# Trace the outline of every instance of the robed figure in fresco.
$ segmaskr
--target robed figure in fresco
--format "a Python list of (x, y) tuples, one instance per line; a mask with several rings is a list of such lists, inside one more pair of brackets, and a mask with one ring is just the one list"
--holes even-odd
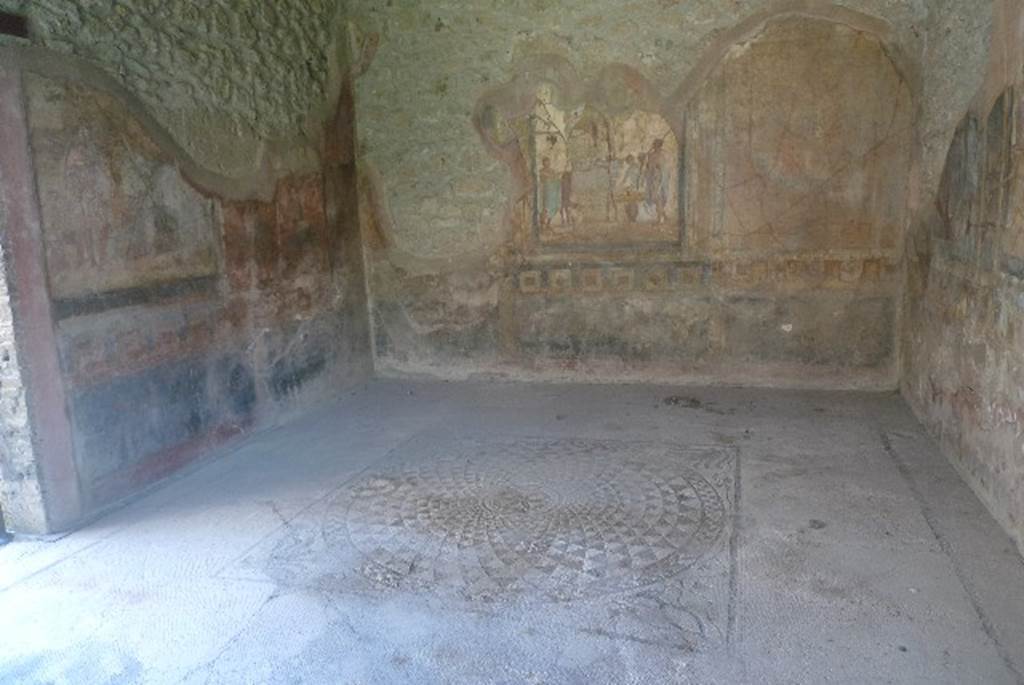
[(550, 226), (553, 219), (559, 216), (562, 211), (562, 176), (552, 167), (550, 158), (544, 157), (542, 161), (541, 169), (539, 171), (540, 199), (541, 209), (540, 214), (541, 226), (546, 228)]
[(655, 222), (661, 225), (666, 219), (666, 209), (668, 202), (668, 171), (664, 151), (664, 142), (661, 138), (654, 140), (645, 160), (644, 177), (645, 203)]
[(625, 208), (626, 219), (630, 223), (635, 223), (639, 216), (639, 201), (642, 196), (639, 191), (641, 183), (641, 168), (642, 160), (637, 159), (633, 154), (627, 154), (622, 174), (617, 185), (616, 192), (620, 195)]

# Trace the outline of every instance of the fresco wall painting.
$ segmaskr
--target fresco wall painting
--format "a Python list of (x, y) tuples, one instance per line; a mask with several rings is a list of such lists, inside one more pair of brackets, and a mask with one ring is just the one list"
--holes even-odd
[(536, 240), (543, 247), (624, 247), (637, 244), (680, 242), (680, 186), (682, 153), (670, 125), (660, 114), (639, 110), (609, 116), (590, 104), (573, 109), (559, 108), (552, 85), (544, 84), (538, 90), (534, 109), (529, 118), (528, 156), (532, 171), (532, 217)]

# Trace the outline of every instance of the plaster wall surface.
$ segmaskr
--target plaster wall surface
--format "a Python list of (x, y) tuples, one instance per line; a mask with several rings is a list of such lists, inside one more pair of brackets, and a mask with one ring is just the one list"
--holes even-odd
[(1024, 102), (1021, 98), (1024, 84), (1024, 13), (1019, 3), (1000, 3), (998, 26), (991, 39), (991, 59), (984, 71), (984, 85), (955, 131), (934, 203), (926, 209), (909, 237), (904, 392), (923, 420), (938, 434), (944, 449), (970, 484), (1024, 549), (1024, 210)]
[[(70, 418), (76, 483), (82, 499), (74, 520), (80, 520), (164, 477), (243, 432), (269, 424), (336, 393), (371, 370), (361, 246), (356, 219), (352, 100), (346, 85), (333, 115), (318, 134), (319, 160), (316, 169), (279, 178), (270, 199), (223, 197), (186, 173), (195, 166), (154, 122), (138, 117), (138, 104), (130, 94), (103, 86), (104, 79), (54, 67), (53, 62), (32, 63), (18, 48), (6, 49), (20, 69), (25, 94), (14, 105), (23, 106), (41, 226), (41, 290), (52, 314), (61, 383), (68, 402), (55, 410)], [(56, 523), (15, 519), (17, 532), (51, 532)], [(9, 406), (17, 409), (17, 385), (11, 382)], [(37, 453), (31, 463), (44, 465), (49, 455)], [(8, 421), (13, 438), (19, 421)]]
[[(495, 5), (484, 2), (378, 3), (351, 1), (349, 15), (367, 55), (367, 69), (357, 84), (361, 148), (366, 165), (382, 179), (396, 244), (414, 255), (452, 260), (453, 255), (487, 254), (503, 241), (502, 212), (509, 172), (477, 144), (467, 109), (483, 91), (503, 82), (538, 55), (553, 54), (570, 60), (585, 77), (593, 77), (609, 64), (623, 64), (635, 69), (662, 95), (671, 95), (701, 71), (707, 56), (732, 43), (729, 36), (738, 24), (790, 9), (798, 13), (838, 7), (877, 19), (891, 34), (892, 41), (920, 65), (921, 96), (920, 123), (924, 144), (926, 184), (936, 184), (949, 138), (978, 85), (987, 52), (985, 41), (992, 23), (991, 0), (886, 1), (870, 0), (827, 3), (757, 0), (724, 4), (715, 0), (600, 3), (578, 1), (540, 2), (521, 0)], [(415, 146), (395, 131), (416, 130)]]
[[(2, 6), (28, 14), (35, 44), (97, 64), (132, 93), (201, 169), (232, 180), (236, 197), (254, 190), (269, 200), (281, 175), (316, 170), (317, 136), (350, 59), (358, 75), (359, 155), (368, 240), (384, 247), (372, 255), (373, 316), (380, 367), (393, 371), (462, 375), (480, 372), (539, 377), (580, 376), (581, 365), (601, 378), (676, 376), (778, 384), (799, 377), (815, 384), (892, 386), (895, 371), (892, 339), (900, 315), (889, 280), (898, 278), (899, 235), (890, 235), (897, 247), (865, 254), (808, 253), (806, 240), (792, 262), (775, 258), (724, 264), (699, 251), (670, 253), (662, 262), (634, 268), (614, 255), (597, 256), (600, 272), (582, 272), (576, 255), (567, 255), (554, 270), (525, 268), (514, 240), (518, 172), (481, 143), (474, 110), (490, 90), (556, 56), (572, 69), (577, 89), (624, 78), (640, 79), (643, 93), (626, 94), (633, 106), (659, 101), (686, 151), (692, 144), (675, 120), (726, 49), (747, 44), (759, 23), (772, 16), (823, 16), (907, 58), (899, 75), (919, 98), (914, 105), (921, 148), (907, 149), (918, 172), (906, 198), (914, 209), (918, 187), (936, 183), (945, 146), (986, 55), (981, 37), (992, 23), (991, 2), (897, 2), (869, 0), (833, 4), (803, 0), (723, 3), (632, 2), (608, 7), (585, 3), (429, 3), (216, 3), (200, 13), (178, 5), (6, 2)], [(542, 303), (513, 294), (523, 271), (529, 289), (536, 278), (596, 291), (595, 279), (646, 288), (700, 285), (687, 294), (610, 296), (589, 303), (573, 295)], [(769, 294), (751, 305), (743, 283), (765, 275), (786, 290), (813, 290), (843, 282), (839, 296), (816, 303), (804, 293)], [(866, 358), (854, 358), (838, 339), (827, 340), (831, 311), (838, 311), (837, 327), (865, 329)], [(839, 142), (801, 183), (834, 171), (853, 132), (834, 130), (825, 137)], [(695, 231), (715, 224), (685, 205), (673, 220)], [(669, 340), (649, 334), (651, 310), (668, 311)], [(784, 217), (785, 221), (822, 243), (831, 230)], [(892, 168), (870, 162), (872, 179), (901, 184)], [(801, 92), (811, 101), (840, 103), (842, 99), (809, 87)], [(761, 350), (730, 342), (749, 338), (751, 330), (768, 340)], [(520, 358), (543, 350), (537, 369)], [(883, 213), (869, 211), (851, 222), (862, 225)], [(628, 312), (610, 320), (601, 310), (611, 307)], [(566, 320), (566, 308), (585, 312)], [(681, 355), (665, 354), (668, 347), (684, 349)]]
[[(648, 379), (670, 377), (710, 382), (895, 387), (903, 231), (910, 209), (911, 176), (917, 160), (916, 69), (895, 44), (895, 30), (877, 17), (815, 3), (796, 3), (736, 18), (736, 24), (707, 42), (657, 37), (677, 7), (648, 7), (650, 26), (632, 33), (627, 29), (594, 44), (594, 33), (612, 29), (617, 14), (559, 5), (556, 15), (536, 11), (536, 32), (510, 30), (523, 16), (490, 13), (478, 6), (423, 27), (423, 12), (356, 8), (353, 17), (374, 16), (401, 40), (402, 50), (366, 38), (376, 50), (357, 86), (361, 148), (364, 235), (367, 239), (377, 364), (385, 372), (465, 377), (474, 373), (537, 378)], [(545, 42), (540, 26), (557, 16), (569, 35)], [(636, 57), (629, 38), (660, 45), (655, 55)], [(396, 127), (417, 130), (417, 143), (389, 132)], [(517, 36), (504, 56), (497, 49), (508, 36)], [(631, 15), (627, 27), (649, 20)]]

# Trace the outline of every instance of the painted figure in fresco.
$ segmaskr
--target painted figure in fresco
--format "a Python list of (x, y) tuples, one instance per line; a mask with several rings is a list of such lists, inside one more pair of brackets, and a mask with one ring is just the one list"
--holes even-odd
[(533, 109), (521, 123), (527, 125), (529, 145), (522, 150), (533, 165), (533, 225), (537, 238), (549, 244), (568, 244), (576, 240), (589, 244), (614, 243), (671, 238), (678, 173), (678, 143), (667, 121), (659, 114), (642, 109), (625, 110), (616, 106), (611, 113), (600, 105), (588, 103), (568, 107), (557, 98), (554, 84), (542, 84), (534, 93)]
[(631, 223), (636, 223), (639, 217), (639, 203), (642, 196), (640, 192), (641, 178), (641, 172), (643, 161), (643, 154), (639, 159), (632, 154), (628, 154), (626, 158), (623, 173), (619, 183), (619, 191), (624, 203), (627, 220)]
[(663, 149), (663, 139), (655, 139), (650, 150), (646, 156), (646, 166), (644, 170), (644, 179), (645, 201), (649, 209), (653, 209), (653, 217), (656, 223), (661, 224), (667, 219), (666, 210), (668, 198), (668, 177), (665, 156)]
[(66, 269), (87, 268), (97, 269), (107, 261), (108, 253), (116, 250), (117, 245), (112, 245), (110, 230), (114, 223), (110, 208), (119, 206), (109, 200), (115, 193), (111, 176), (106, 172), (97, 173), (97, 169), (105, 170), (109, 167), (101, 154), (88, 139), (84, 131), (79, 131), (64, 158), (64, 182), (66, 188), (72, 188), (76, 191), (67, 197), (67, 215), (77, 230), (68, 232), (61, 242), (60, 258), (56, 249), (51, 248), (49, 258)]
[(606, 166), (608, 177), (608, 188), (606, 202), (606, 221), (618, 221), (619, 217), (619, 212), (618, 197), (621, 180), (625, 172), (625, 166), (623, 161), (614, 157), (609, 155)]
[(550, 158), (544, 157), (539, 171), (540, 217), (541, 225), (546, 228), (550, 226), (552, 219), (560, 214), (562, 210), (562, 179), (556, 170), (552, 168)]
[(640, 203), (643, 199), (643, 191), (641, 187), (643, 179), (644, 156), (642, 152), (638, 158), (631, 155), (626, 155), (626, 169), (623, 175), (621, 190), (623, 201), (626, 206), (626, 218), (631, 223), (636, 223), (640, 218)]
[(567, 170), (562, 173), (560, 180), (560, 192), (561, 218), (565, 226), (574, 226), (574, 221), (572, 211), (573, 210), (572, 197), (572, 186), (573, 182), (571, 170)]

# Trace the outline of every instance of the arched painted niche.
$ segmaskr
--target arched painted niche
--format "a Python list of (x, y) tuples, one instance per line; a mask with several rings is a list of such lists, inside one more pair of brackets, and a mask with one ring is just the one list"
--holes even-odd
[(912, 94), (882, 41), (870, 33), (839, 23), (807, 16), (793, 15), (768, 22), (757, 34), (734, 45), (700, 85), (686, 109), (690, 245), (719, 255), (739, 252), (784, 253), (832, 250), (886, 250), (898, 246), (905, 221), (913, 140)]

